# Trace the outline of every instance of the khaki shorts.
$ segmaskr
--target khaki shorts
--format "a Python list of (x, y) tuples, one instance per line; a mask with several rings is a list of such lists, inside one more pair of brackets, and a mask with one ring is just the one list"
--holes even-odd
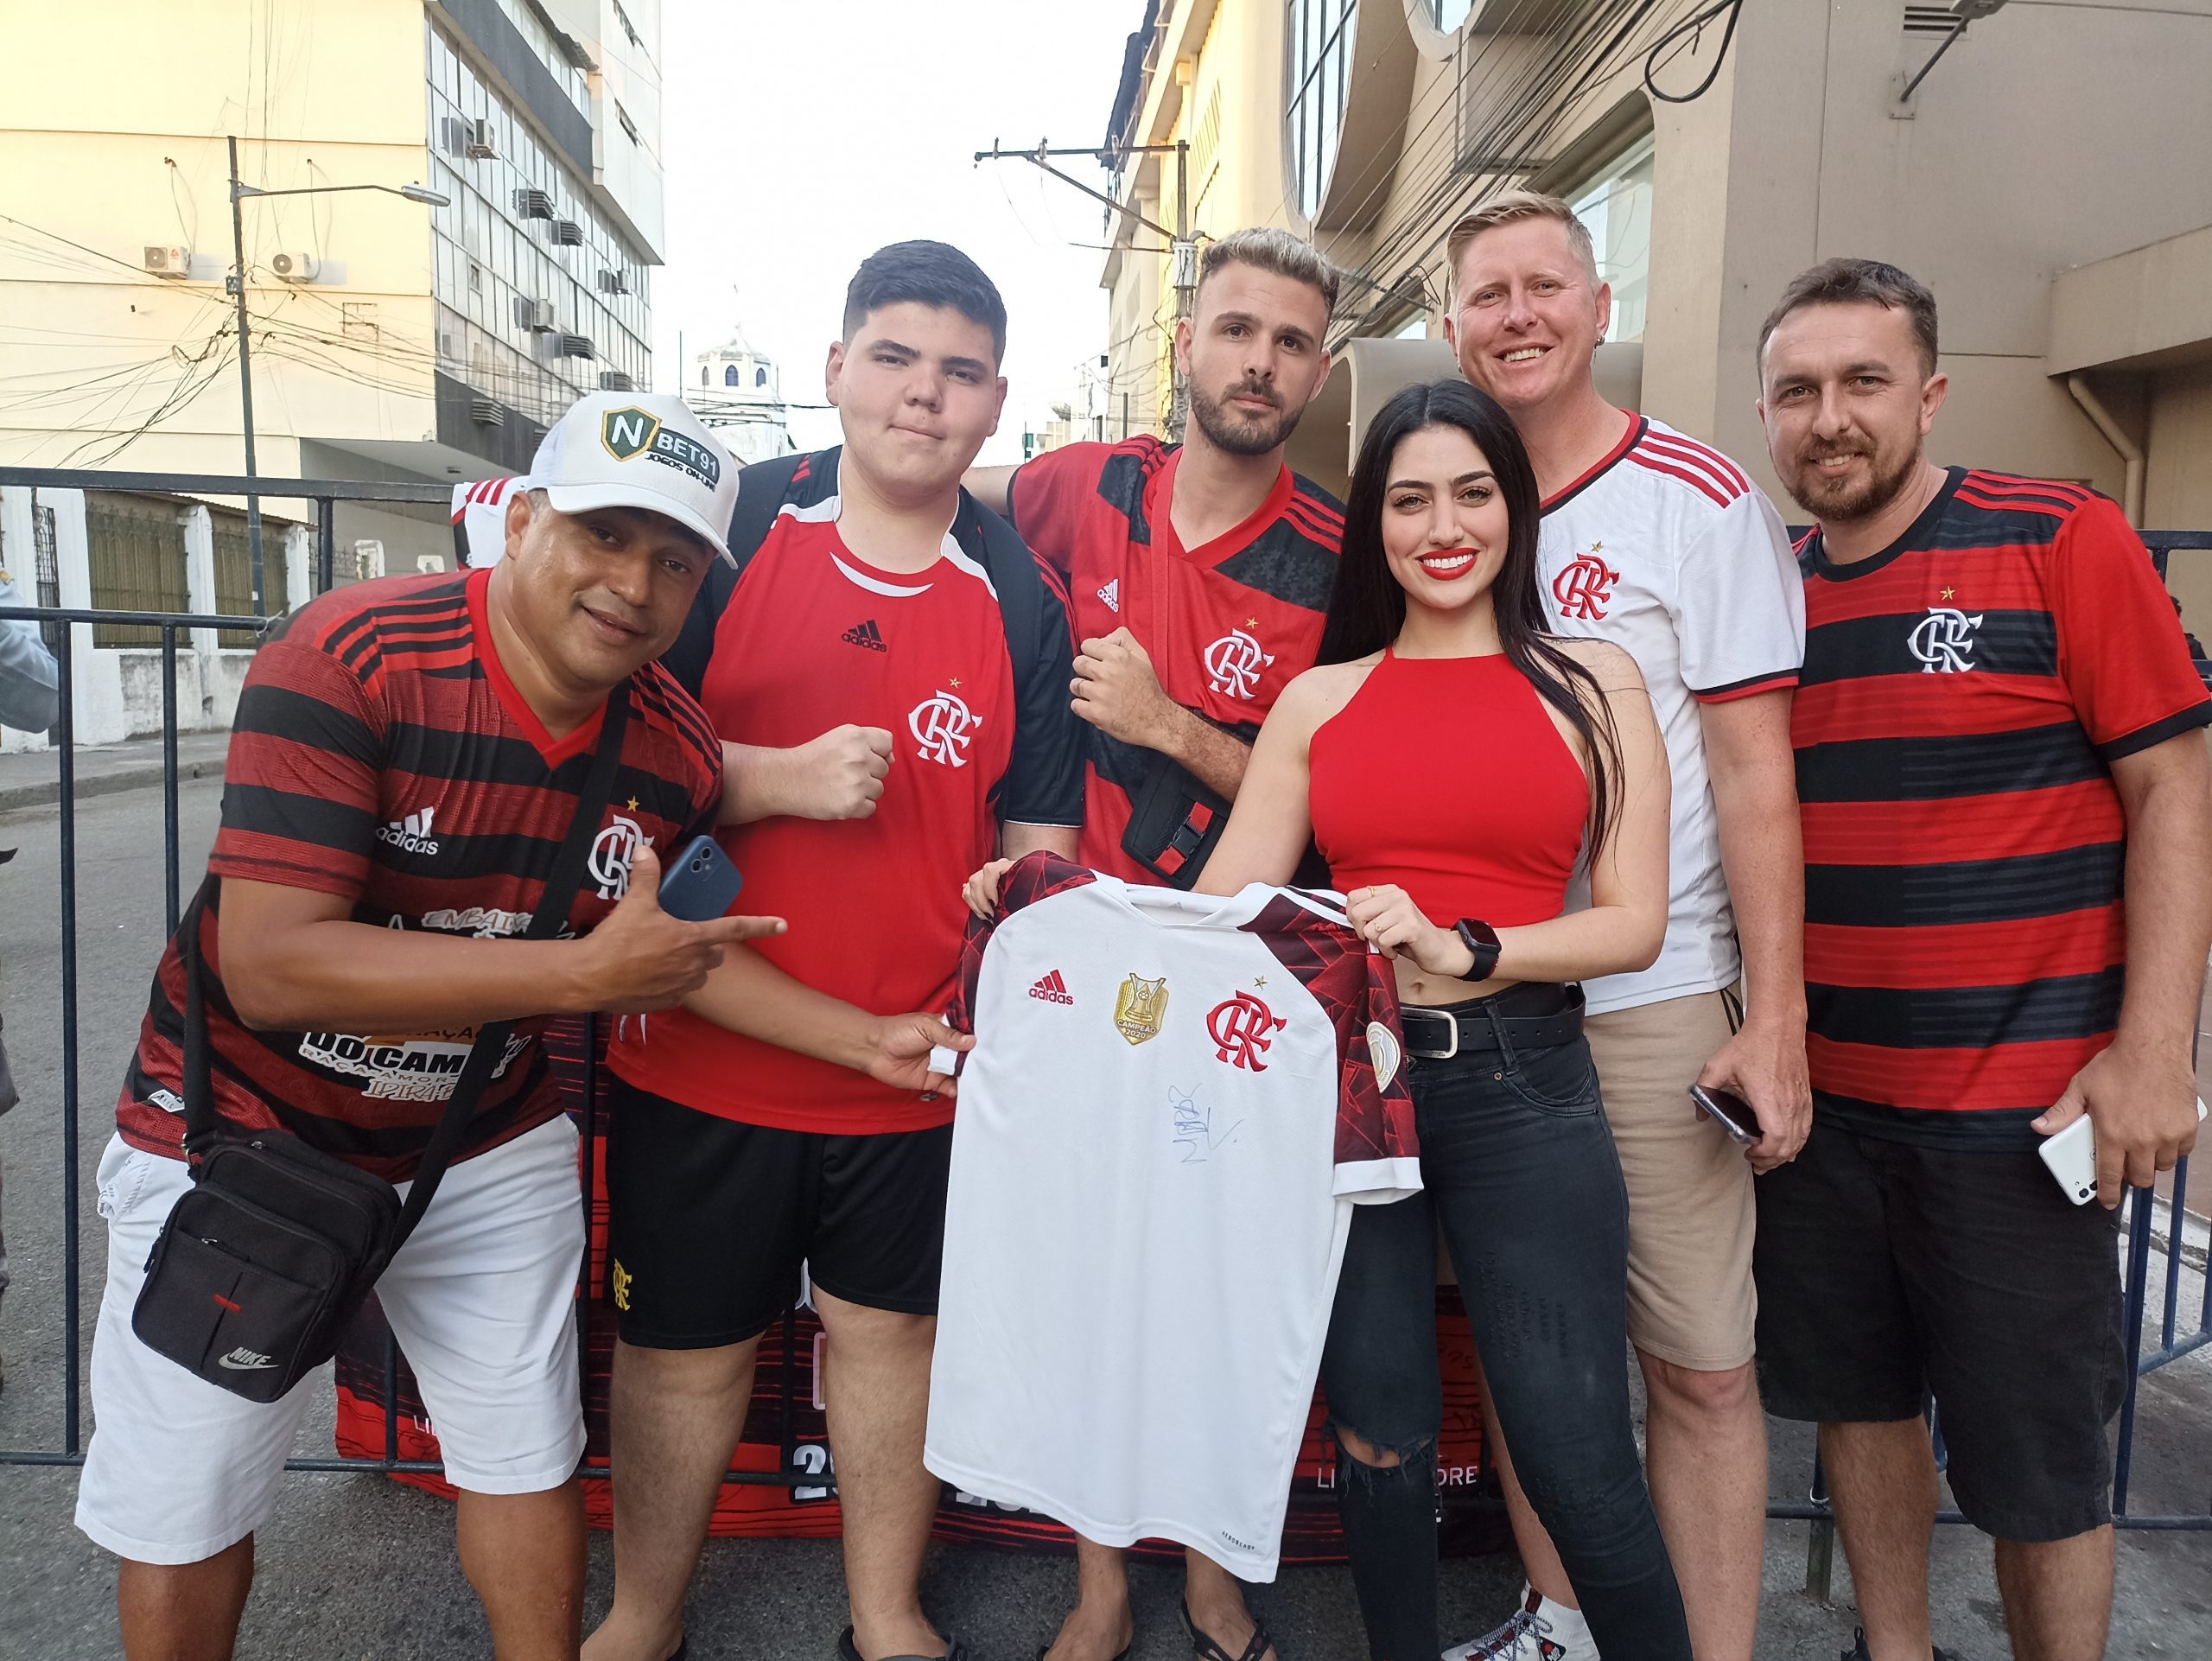
[(1735, 995), (1713, 991), (1589, 1016), (1585, 1026), (1629, 1196), (1628, 1330), (1639, 1351), (1688, 1369), (1724, 1372), (1754, 1359), (1757, 1298), (1752, 1276), (1755, 1210), (1753, 1173), (1740, 1148), (1695, 1110), (1686, 1091), (1734, 1030)]

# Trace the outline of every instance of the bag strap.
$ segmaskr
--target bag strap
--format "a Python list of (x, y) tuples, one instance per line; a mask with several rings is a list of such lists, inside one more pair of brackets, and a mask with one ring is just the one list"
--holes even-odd
[[(633, 694), (627, 679), (609, 694), (590, 768), (577, 799), (576, 809), (523, 939), (550, 939), (565, 924), (613, 786)], [(204, 913), (219, 880), (211, 871), (180, 921), (177, 937), (187, 981), (182, 1056), (186, 1155), (194, 1166), (217, 1136), (219, 1125), (213, 1102), (200, 939)], [(503, 1021), (481, 1027), (448, 1101), (425, 1147), (390, 1247), (396, 1252), (427, 1209), (474, 1117), (475, 1102), (505, 1049), (514, 1022)]]
[[(595, 750), (568, 831), (538, 899), (524, 939), (551, 939), (565, 924), (613, 786), (633, 690), (627, 678), (609, 694)], [(505, 1021), (481, 1027), (444, 1113), (425, 1147), (390, 1244), (395, 1253), (412, 1231), (435, 1195), (446, 1168), (467, 1134), (477, 1098), (505, 1051), (514, 1021)]]

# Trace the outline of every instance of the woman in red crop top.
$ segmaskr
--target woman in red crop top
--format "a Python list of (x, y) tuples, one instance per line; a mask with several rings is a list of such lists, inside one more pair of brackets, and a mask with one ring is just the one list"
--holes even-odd
[[(1356, 463), (1319, 665), (1289, 684), (1262, 729), (1223, 838), (1196, 886), (1212, 894), (1289, 880), (1310, 836), (1329, 862), (1352, 926), (1395, 961), (1422, 1157), (1424, 1194), (1357, 1213), (1345, 1251), (1322, 1373), (1341, 1458), (1339, 1508), (1374, 1658), (1430, 1661), (1438, 1655), (1433, 1452), (1442, 1411), (1433, 1323), (1434, 1231), (1442, 1224), (1494, 1404), (1524, 1489), (1560, 1550), (1600, 1653), (1663, 1661), (1690, 1657), (1680, 1595), (1637, 1463), (1625, 1370), (1626, 1197), (1581, 1024), (1580, 978), (1646, 967), (1659, 953), (1667, 910), (1669, 784), (1664, 751), (1636, 664), (1616, 646), (1545, 635), (1537, 565), (1538, 493), (1526, 452), (1508, 416), (1481, 391), (1457, 380), (1407, 388), (1377, 412)], [(1567, 911), (1567, 887), (1586, 868), (1589, 903)]]

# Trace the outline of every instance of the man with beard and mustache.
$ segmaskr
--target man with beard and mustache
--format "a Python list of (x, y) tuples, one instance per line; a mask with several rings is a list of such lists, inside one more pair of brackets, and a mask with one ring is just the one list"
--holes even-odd
[(1065, 574), (1082, 651), (1075, 661), (1074, 710), (1092, 729), (1081, 862), (1128, 880), (1188, 888), (1224, 826), (1259, 726), (1282, 686), (1312, 664), (1334, 574), (1342, 528), (1342, 504), (1284, 464), (1284, 447), (1331, 369), (1324, 341), (1338, 276), (1313, 245), (1281, 229), (1246, 229), (1211, 245), (1203, 254), (1192, 315), (1175, 324), (1174, 353), (1190, 384), (1191, 427), (1181, 446), (1143, 434), (1118, 442), (1065, 445), (1020, 467), (977, 469), (965, 481), (980, 500), (1006, 513), (1032, 550)]
[[(1953, 1497), (1968, 1520), (1995, 1537), (1995, 1572), (2016, 1656), (2081, 1661), (2103, 1654), (2114, 1570), (2107, 1426), (2126, 1387), (2114, 1233), (2121, 1185), (2148, 1186), (2196, 1140), (2191, 1041), (2212, 926), (2212, 777), (2202, 734), (2212, 709), (2145, 549), (2112, 501), (2079, 486), (1930, 464), (1923, 446), (1946, 394), (1930, 291), (1893, 265), (1839, 258), (1792, 281), (1760, 334), (1761, 416), (1777, 475), (1818, 523), (1800, 546), (1808, 631), (1792, 724), (1807, 866), (1805, 947), (1814, 1126), (1799, 1160), (1758, 1187), (1758, 1366), (1769, 1411), (1818, 1424), (1820, 1446), (1864, 1622), (1858, 1658), (1921, 1661), (1930, 1655), (1927, 1556), (1938, 1492), (1923, 1399), (1940, 1401)], [(2041, 1140), (2087, 1114), (2093, 1123), (2100, 1206), (2070, 1204), (2035, 1154)]]
[[(1630, 1200), (1629, 1331), (1648, 1390), (1648, 1478), (1701, 1661), (1751, 1661), (1758, 1607), (1767, 1488), (1765, 1428), (1754, 1384), (1753, 1177), (1793, 1158), (1808, 1124), (1802, 958), (1802, 864), (1788, 720), (1803, 646), (1802, 589), (1779, 514), (1730, 458), (1661, 422), (1614, 407), (1597, 392), (1592, 363), (1611, 314), (1588, 231), (1560, 198), (1514, 191), (1492, 199), (1457, 224), (1446, 240), (1454, 294), (1446, 328), (1465, 375), (1508, 409), (1528, 446), (1543, 502), (1539, 548), (1544, 602), (1554, 631), (1620, 644), (1637, 660), (1666, 739), (1672, 784), (1669, 927), (1659, 960), (1647, 970), (1588, 982), (1586, 1026)], [(1511, 1661), (1592, 1661), (1596, 1655), (1562, 1565), (1502, 1456), (1511, 1519), (1530, 1583), (1507, 1623), (1451, 1655)], [(1693, 1082), (1748, 1099), (1762, 1136), (1742, 1149), (1693, 1111), (1683, 1093)]]
[[(1129, 881), (1190, 887), (1224, 826), (1261, 722), (1284, 685), (1314, 662), (1343, 532), (1341, 503), (1284, 464), (1284, 446), (1330, 372), (1325, 336), (1338, 293), (1338, 273), (1310, 244), (1281, 229), (1246, 229), (1211, 245), (1203, 254), (1192, 315), (1176, 323), (1175, 362), (1188, 376), (1192, 420), (1181, 446), (1149, 436), (1062, 447), (1021, 466), (971, 472), (969, 491), (1007, 513), (1031, 550), (1065, 575), (1081, 646), (1071, 685), (1074, 710), (1091, 729), (1079, 862)], [(1049, 1661), (1105, 1661), (1126, 1652), (1134, 1632), (1122, 1551), (1078, 1539), (1079, 1600), (1048, 1652)], [(1188, 1553), (1185, 1615), (1194, 1637), (1242, 1661), (1264, 1661), (1274, 1653), (1229, 1572), (1196, 1551)]]

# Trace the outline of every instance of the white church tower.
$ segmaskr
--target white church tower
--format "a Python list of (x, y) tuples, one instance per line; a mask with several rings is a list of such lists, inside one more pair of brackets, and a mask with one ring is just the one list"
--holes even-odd
[(739, 328), (725, 343), (690, 354), (683, 395), (688, 405), (745, 466), (791, 452), (792, 446), (788, 436), (778, 369), (774, 360), (755, 349)]

